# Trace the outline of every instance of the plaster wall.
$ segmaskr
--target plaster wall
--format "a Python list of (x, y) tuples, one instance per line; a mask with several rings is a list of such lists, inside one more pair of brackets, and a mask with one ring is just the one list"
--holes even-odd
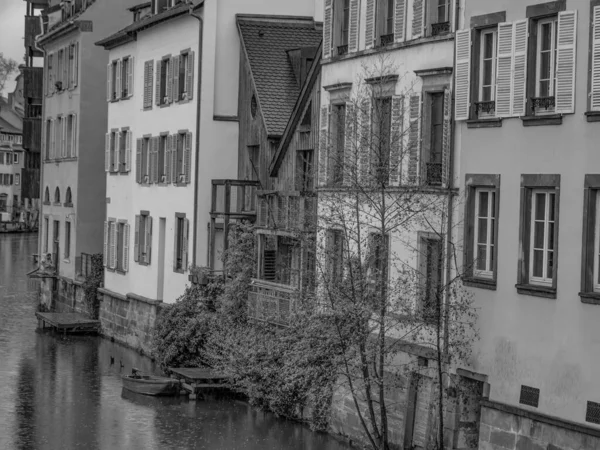
[[(582, 243), (584, 174), (599, 173), (600, 155), (597, 149), (600, 130), (597, 123), (588, 123), (583, 113), (587, 110), (587, 100), (589, 33), (589, 2), (568, 0), (566, 10), (578, 9), (575, 115), (564, 115), (560, 126), (525, 127), (519, 118), (504, 119), (500, 128), (470, 129), (463, 123), (457, 123), (457, 132), (461, 145), (460, 170), (464, 187), (464, 173), (501, 175), (499, 224), (497, 287), (495, 291), (472, 289), (479, 315), (480, 340), (477, 344), (473, 370), (489, 375), (490, 399), (537, 411), (594, 427), (585, 421), (586, 401), (600, 401), (600, 387), (596, 381), (600, 372), (600, 360), (595, 357), (600, 339), (600, 306), (582, 303), (579, 296)], [(550, 299), (518, 294), (516, 290), (519, 249), (520, 192), (521, 174), (560, 174), (560, 206), (558, 240), (557, 299)], [(465, 20), (468, 25), (470, 16), (494, 12), (503, 9), (491, 0), (467, 2)], [(538, 409), (518, 404), (521, 384), (536, 387), (541, 391)], [(506, 12), (507, 22), (525, 18), (525, 7), (537, 2), (531, 1), (512, 1)]]
[[(18, 164), (0, 164), (0, 178), (5, 174), (13, 174), (13, 183), (11, 186), (0, 184), (0, 195), (5, 194), (7, 195), (7, 199), (6, 206), (7, 204), (6, 212), (13, 213), (15, 207), (19, 208), (21, 200), (22, 178), (17, 185), (15, 175), (19, 175), (20, 178), (23, 167), (24, 157), (24, 152), (20, 151), (19, 152), (13, 151), (11, 155), (18, 155)], [(6, 162), (7, 154), (10, 152), (1, 152), (5, 154), (4, 158), (4, 162)], [(14, 196), (18, 197), (17, 203), (14, 202)]]

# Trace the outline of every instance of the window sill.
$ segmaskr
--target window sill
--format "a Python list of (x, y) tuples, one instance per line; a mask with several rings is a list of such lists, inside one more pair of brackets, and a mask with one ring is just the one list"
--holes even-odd
[(51, 203), (49, 202), (43, 202), (43, 205), (47, 206), (51, 206)]
[(64, 203), (63, 206), (66, 207), (73, 207), (73, 203)]
[(463, 284), (470, 287), (479, 288), (489, 290), (497, 290), (496, 281), (487, 279), (479, 278), (474, 278), (468, 277), (470, 278), (463, 278)]
[(174, 269), (173, 272), (175, 273), (184, 274), (184, 270), (182, 269)]
[(61, 206), (63, 205), (59, 202), (56, 202), (51, 205), (55, 206)]
[(125, 275), (128, 273), (123, 270), (121, 269), (116, 269), (115, 272), (116, 273), (121, 275)]
[(581, 292), (577, 295), (579, 295), (582, 303), (594, 305), (600, 305), (600, 292)]
[(525, 127), (534, 126), (557, 125), (562, 125), (562, 114), (546, 114), (548, 115), (530, 116), (522, 116), (520, 117)]
[(144, 106), (143, 111), (151, 111), (153, 109), (151, 105), (150, 107), (145, 107)]
[(600, 111), (588, 111), (583, 114), (587, 117), (586, 118), (587, 122), (600, 122)]
[(517, 292), (520, 294), (546, 298), (553, 299), (557, 299), (556, 293), (556, 289), (551, 287), (547, 287), (528, 284), (516, 284)]
[(468, 128), (485, 128), (502, 127), (502, 118), (490, 118), (482, 119), (479, 118), (475, 119), (471, 119), (466, 121)]
[(172, 104), (170, 103), (161, 103), (162, 104), (156, 106), (160, 106), (158, 107), (162, 108), (168, 107)]
[(150, 264), (151, 263), (147, 263), (142, 261), (138, 261), (137, 263), (142, 266), (149, 266)]

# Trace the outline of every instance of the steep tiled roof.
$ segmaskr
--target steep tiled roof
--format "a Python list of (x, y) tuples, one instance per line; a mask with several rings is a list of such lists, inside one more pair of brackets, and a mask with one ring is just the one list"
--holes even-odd
[(287, 51), (304, 47), (317, 47), (320, 43), (322, 36), (321, 25), (316, 23), (310, 18), (263, 16), (238, 16), (237, 20), (242, 40), (243, 47), (248, 57), (260, 107), (263, 114), (268, 135), (282, 136), (302, 87), (298, 85)]
[(19, 129), (18, 129), (12, 125), (7, 121), (1, 117), (0, 118), (0, 131), (8, 133), (16, 134), (20, 134), (23, 132)]

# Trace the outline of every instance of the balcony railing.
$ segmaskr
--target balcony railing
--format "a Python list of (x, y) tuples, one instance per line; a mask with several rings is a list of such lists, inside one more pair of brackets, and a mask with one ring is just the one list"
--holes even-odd
[(428, 185), (442, 185), (442, 163), (432, 162), (434, 163), (426, 163), (426, 180)]
[(33, 119), (40, 119), (42, 116), (42, 105), (40, 104), (29, 104), (31, 105), (26, 105), (25, 110), (25, 117)]
[(23, 118), (23, 147), (27, 150), (34, 152), (41, 152), (41, 143), (42, 135), (41, 137), (42, 124), (40, 118)]
[(393, 33), (389, 34), (380, 36), (380, 46), (384, 47), (385, 46), (392, 44), (394, 41), (394, 34)]
[(344, 55), (348, 53), (348, 44), (344, 45), (341, 45), (337, 47), (337, 55), (340, 56)]
[(239, 180), (212, 180), (212, 196), (211, 217), (221, 217), (228, 216), (231, 218), (253, 218), (256, 214), (256, 190), (259, 185), (259, 181)]
[(550, 112), (554, 112), (555, 106), (555, 96), (550, 96), (548, 97), (534, 97), (530, 98), (530, 103), (532, 112), (537, 114), (541, 113)]
[(265, 193), (260, 191), (258, 199), (259, 205), (257, 213), (257, 224), (259, 227), (276, 229), (290, 231), (301, 231), (309, 229), (315, 222), (316, 210), (316, 198), (312, 196), (305, 196), (300, 194), (300, 192), (287, 192)]
[(495, 113), (495, 101), (483, 101), (481, 102), (475, 102), (475, 108), (477, 117), (493, 116)]
[(436, 36), (449, 33), (450, 31), (450, 21), (446, 22), (435, 23), (431, 25), (432, 29), (431, 34), (432, 32), (432, 36)]
[(248, 295), (248, 318), (256, 320), (289, 327), (291, 315), (295, 306), (295, 290), (287, 286), (277, 284), (261, 280), (254, 279), (251, 285), (251, 289)]
[(37, 103), (41, 104), (41, 100), (43, 97), (43, 83), (44, 79), (43, 74), (43, 67), (22, 67), (23, 77), (23, 97), (31, 99), (40, 99)]

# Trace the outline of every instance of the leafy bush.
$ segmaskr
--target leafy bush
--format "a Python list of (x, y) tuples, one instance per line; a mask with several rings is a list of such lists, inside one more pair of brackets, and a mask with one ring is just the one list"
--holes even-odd
[(83, 285), (85, 303), (89, 314), (92, 319), (97, 319), (99, 315), (99, 308), (100, 302), (98, 298), (98, 289), (102, 284), (104, 275), (103, 258), (103, 254), (93, 254), (91, 257), (91, 270), (89, 275), (85, 279)]

